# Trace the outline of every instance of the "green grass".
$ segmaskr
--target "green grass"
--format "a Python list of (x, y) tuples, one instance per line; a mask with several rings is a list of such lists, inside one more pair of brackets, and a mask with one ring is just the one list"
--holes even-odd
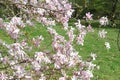
[[(97, 54), (96, 62), (95, 60), (94, 63), (100, 66), (100, 69), (98, 70), (94, 70), (94, 76), (93, 80), (120, 80), (120, 51), (118, 51), (116, 40), (117, 36), (118, 29), (114, 28), (110, 28), (106, 27), (98, 28), (97, 24), (93, 24), (95, 31), (94, 33), (88, 33), (86, 37), (85, 38), (85, 42), (84, 46), (81, 46), (74, 44), (75, 49), (80, 52), (78, 54), (82, 56), (85, 61), (90, 54), (92, 52), (96, 54)], [(43, 35), (44, 39), (45, 40), (41, 43), (41, 47), (39, 48), (35, 48), (28, 54), (32, 56), (35, 51), (37, 51), (52, 50), (51, 45), (49, 45), (51, 42), (52, 41), (51, 36), (47, 31), (47, 28), (44, 26), (38, 23), (34, 26), (36, 27), (30, 27), (28, 26), (23, 29), (23, 32), (24, 30), (26, 34), (28, 39), (30, 40), (35, 36)], [(9, 44), (13, 42), (15, 42), (4, 32), (6, 31), (0, 30), (0, 39), (4, 40), (5, 42)], [(66, 31), (63, 31), (63, 27), (62, 27), (59, 25), (53, 27), (59, 34), (65, 36), (66, 39), (68, 39), (67, 34), (66, 36)], [(98, 31), (104, 29), (108, 32), (107, 37), (108, 38), (103, 39), (99, 38), (98, 35)], [(110, 43), (111, 47), (111, 49), (109, 50), (106, 49), (104, 45), (104, 44), (106, 41)], [(0, 46), (0, 50), (3, 50), (4, 53), (6, 49), (3, 48), (5, 47)], [(21, 41), (24, 38), (26, 38), (26, 36), (21, 36), (20, 39)], [(31, 43), (28, 44), (31, 45)]]

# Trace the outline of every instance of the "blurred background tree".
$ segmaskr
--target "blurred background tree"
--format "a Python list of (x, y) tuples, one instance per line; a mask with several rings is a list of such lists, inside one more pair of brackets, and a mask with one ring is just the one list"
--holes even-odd
[(95, 15), (92, 17), (95, 19), (98, 19), (103, 16), (107, 16), (111, 22), (112, 26), (113, 24), (114, 26), (115, 20), (118, 21), (119, 21), (120, 17), (120, 7), (119, 3), (120, 5), (120, 0), (69, 0), (72, 2), (73, 6), (73, 7), (75, 10), (73, 16), (73, 18), (78, 18), (76, 19), (80, 18), (84, 18), (82, 17), (86, 14), (84, 13), (90, 12)]
[(11, 0), (0, 0), (0, 17), (6, 19), (6, 18), (10, 18), (16, 15), (16, 16), (20, 16), (18, 15), (22, 13), (20, 13), (20, 9), (19, 9), (14, 5), (16, 4), (11, 3)]
[(110, 18), (116, 15), (115, 14), (117, 14), (117, 15), (120, 14), (120, 7), (119, 3), (120, 5), (120, 0), (69, 0), (72, 2), (74, 9), (75, 7), (75, 11), (76, 15), (75, 13), (74, 17), (81, 17), (81, 14), (85, 13), (89, 11), (94, 14), (94, 15), (96, 18), (100, 16), (105, 16), (106, 15)]

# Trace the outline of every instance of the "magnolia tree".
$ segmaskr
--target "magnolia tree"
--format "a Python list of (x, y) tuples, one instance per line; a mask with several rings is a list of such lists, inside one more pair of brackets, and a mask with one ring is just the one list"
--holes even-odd
[[(27, 80), (90, 80), (93, 76), (93, 70), (96, 65), (91, 62), (95, 60), (96, 56), (97, 58), (96, 54), (92, 53), (91, 54), (91, 60), (87, 61), (83, 61), (81, 56), (80, 56), (78, 50), (77, 52), (73, 46), (73, 41), (77, 40), (76, 41), (77, 44), (83, 46), (84, 44), (84, 39), (87, 33), (92, 32), (94, 32), (89, 22), (92, 18), (93, 15), (89, 13), (91, 12), (86, 13), (85, 17), (84, 17), (89, 24), (87, 28), (83, 25), (81, 24), (79, 19), (75, 24), (77, 31), (78, 29), (78, 34), (74, 34), (74, 30), (76, 29), (68, 25), (68, 22), (71, 17), (73, 11), (71, 4), (68, 0), (8, 0), (8, 4), (10, 5), (14, 5), (17, 9), (19, 9), (21, 14), (14, 15), (14, 17), (10, 18), (10, 22), (5, 22), (4, 20), (0, 19), (0, 30), (5, 30), (10, 37), (14, 40), (15, 40), (13, 44), (8, 44), (1, 39), (0, 40), (0, 44), (5, 47), (7, 48), (7, 52), (8, 52), (6, 56), (3, 56), (4, 53), (0, 53), (0, 79), (3, 80), (22, 80), (20, 79)], [(24, 39), (23, 40), (19, 40), (20, 35), (25, 35), (23, 31), (21, 29), (27, 26), (25, 25), (27, 24), (31, 26), (35, 26), (34, 25), (31, 20), (33, 20), (33, 19), (41, 23), (47, 27), (48, 32), (52, 37), (52, 39), (51, 46), (53, 50), (52, 52), (42, 51), (36, 51), (34, 52), (34, 56), (32, 57), (27, 54), (33, 49), (35, 49), (33, 47), (39, 48), (40, 44), (44, 39), (44, 38), (40, 33), (40, 36), (36, 37), (34, 37), (31, 41), (34, 46), (32, 46), (28, 45), (28, 40)], [(67, 41), (64, 36), (58, 34), (55, 29), (52, 28), (52, 26), (56, 26), (56, 22), (61, 23), (69, 38)], [(99, 36), (104, 39), (107, 32), (103, 30), (99, 32)], [(101, 18), (100, 21), (101, 24), (104, 25), (108, 24), (107, 18)], [(104, 43), (109, 50), (110, 46), (108, 42)], [(5, 3), (6, 0), (2, 0), (1, 2)]]

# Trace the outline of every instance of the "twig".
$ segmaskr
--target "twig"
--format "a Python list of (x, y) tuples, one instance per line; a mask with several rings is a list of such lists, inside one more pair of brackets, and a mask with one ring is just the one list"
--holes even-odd
[(30, 61), (27, 59), (28, 60), (24, 60), (12, 65), (9, 65), (4, 67), (0, 67), (0, 70), (6, 69), (18, 64), (27, 63), (32, 62)]

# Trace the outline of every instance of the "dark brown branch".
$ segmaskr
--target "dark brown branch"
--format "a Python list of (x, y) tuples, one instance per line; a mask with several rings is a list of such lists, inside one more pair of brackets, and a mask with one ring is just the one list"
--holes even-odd
[(31, 62), (31, 61), (27, 59), (28, 60), (24, 60), (17, 63), (13, 65), (9, 65), (4, 67), (0, 67), (0, 70), (6, 69), (18, 64), (28, 63)]

